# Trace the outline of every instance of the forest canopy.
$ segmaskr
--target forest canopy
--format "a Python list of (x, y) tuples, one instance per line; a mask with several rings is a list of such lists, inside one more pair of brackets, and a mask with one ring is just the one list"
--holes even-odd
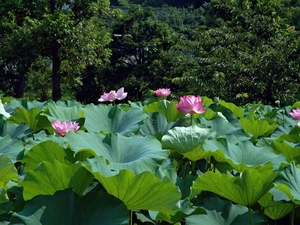
[(39, 1), (34, 4), (30, 1), (5, 1), (0, 2), (0, 52), (0, 89), (3, 95), (44, 101), (51, 98), (56, 101), (74, 98), (84, 103), (95, 102), (103, 91), (116, 90), (123, 86), (130, 94), (130, 100), (139, 100), (143, 97), (151, 95), (151, 91), (161, 87), (171, 87), (173, 98), (184, 94), (198, 93), (212, 98), (216, 97), (239, 104), (259, 101), (272, 104), (278, 99), (284, 104), (289, 104), (299, 98), (300, 59), (299, 40), (300, 3), (292, 0), (266, 0), (260, 1), (248, 0), (176, 1), (125, 1), (91, 0), (61, 1), (49, 0)]

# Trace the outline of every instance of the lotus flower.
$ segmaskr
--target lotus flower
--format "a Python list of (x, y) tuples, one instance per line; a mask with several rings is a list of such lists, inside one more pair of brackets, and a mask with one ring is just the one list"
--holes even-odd
[(288, 113), (293, 117), (293, 120), (300, 120), (300, 109), (293, 109), (292, 112)]
[(155, 92), (156, 96), (161, 97), (162, 96), (166, 97), (170, 95), (171, 93), (170, 89), (168, 88), (159, 88), (161, 89), (157, 89)]
[(197, 97), (192, 95), (193, 96), (186, 96), (180, 97), (181, 103), (176, 103), (176, 104), (178, 111), (184, 114), (191, 113), (189, 114), (194, 114), (196, 113), (201, 114), (205, 112), (206, 110), (207, 109), (203, 108), (203, 103), (200, 96), (198, 95)]
[(124, 87), (120, 88), (117, 92), (115, 90), (111, 90), (109, 93), (105, 93), (105, 91), (98, 100), (99, 102), (103, 102), (108, 101), (112, 102), (116, 100), (121, 100), (125, 98), (126, 98), (127, 94), (127, 92), (124, 92)]
[(61, 136), (65, 136), (70, 130), (73, 130), (75, 132), (81, 127), (78, 124), (78, 123), (70, 121), (64, 121), (62, 122), (58, 120), (55, 120), (51, 125), (55, 130), (57, 134)]

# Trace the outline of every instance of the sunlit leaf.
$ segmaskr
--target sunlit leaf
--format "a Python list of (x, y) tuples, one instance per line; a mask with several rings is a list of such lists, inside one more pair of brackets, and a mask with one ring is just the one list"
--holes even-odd
[(277, 220), (283, 217), (289, 213), (294, 209), (294, 204), (290, 202), (282, 202), (274, 201), (273, 199), (273, 195), (271, 192), (267, 192), (263, 197), (259, 199), (259, 203), (264, 209), (264, 214), (274, 220)]
[(254, 204), (266, 193), (273, 187), (273, 182), (278, 175), (278, 173), (270, 171), (260, 173), (256, 170), (250, 168), (239, 174), (241, 175), (237, 177), (227, 174), (222, 174), (214, 173), (211, 171), (206, 172), (195, 181), (192, 187), (192, 192), (191, 197), (203, 191), (209, 191), (217, 194), (227, 199), (244, 206), (250, 207)]
[(10, 159), (4, 155), (1, 155), (0, 153), (0, 188), (6, 187), (5, 186), (10, 180), (14, 180), (17, 181), (18, 179), (18, 175), (14, 165)]
[(294, 108), (300, 108), (300, 101), (298, 101), (294, 103), (291, 107)]
[(147, 112), (158, 112), (165, 116), (168, 123), (169, 122), (174, 122), (179, 118), (185, 116), (182, 114), (177, 110), (176, 103), (171, 101), (163, 100), (162, 101), (158, 101), (145, 106), (144, 109)]
[(131, 171), (127, 170), (121, 170), (117, 175), (113, 172), (108, 171), (102, 163), (95, 163), (89, 160), (83, 164), (101, 183), (108, 193), (122, 200), (129, 210), (152, 210), (166, 212), (174, 212), (178, 209), (176, 206), (177, 202), (181, 199), (181, 194), (177, 187), (167, 178), (160, 180), (154, 175), (148, 171), (143, 172), (135, 176)]
[(278, 138), (277, 140), (280, 141), (286, 141), (294, 143), (297, 143), (297, 145), (300, 141), (300, 127), (296, 125), (296, 126), (293, 127), (288, 134), (283, 134), (279, 137)]
[(266, 120), (260, 119), (262, 120), (258, 120), (251, 118), (252, 119), (247, 118), (243, 118), (239, 120), (239, 122), (245, 131), (250, 133), (251, 134), (256, 138), (265, 136), (269, 136), (272, 132), (273, 133), (277, 126), (276, 124), (272, 124), (270, 125)]
[(93, 176), (78, 162), (74, 164), (70, 165), (66, 165), (56, 160), (50, 162), (44, 161), (34, 170), (29, 170), (26, 174), (23, 182), (19, 183), (23, 188), (23, 195), (25, 200), (29, 200), (38, 195), (53, 195), (56, 191), (65, 189), (69, 188), (73, 188), (76, 193), (80, 195), (82, 194), (93, 178)]
[(272, 146), (274, 150), (285, 155), (288, 162), (293, 162), (291, 161), (295, 160), (299, 162), (300, 158), (300, 146), (294, 146), (296, 145), (289, 142), (283, 141), (281, 141), (276, 140), (272, 142)]
[(45, 161), (52, 162), (57, 161), (62, 163), (66, 165), (69, 165), (75, 163), (75, 160), (72, 152), (68, 149), (63, 149), (60, 145), (55, 142), (51, 141), (47, 141), (39, 144), (35, 146), (29, 151), (27, 152), (22, 161), (25, 165), (26, 170), (34, 170), (41, 162)]
[(15, 111), (15, 113), (6, 121), (11, 122), (18, 124), (24, 123), (28, 125), (33, 131), (40, 131), (38, 130), (44, 129), (50, 126), (50, 122), (48, 121), (47, 117), (41, 115), (41, 110), (37, 108), (32, 108), (28, 110), (22, 109), (24, 108), (20, 108)]
[(219, 101), (218, 104), (223, 106), (227, 108), (234, 113), (235, 116), (239, 118), (243, 118), (244, 116), (244, 109), (241, 107), (236, 106), (234, 103), (226, 102), (222, 100), (223, 101)]

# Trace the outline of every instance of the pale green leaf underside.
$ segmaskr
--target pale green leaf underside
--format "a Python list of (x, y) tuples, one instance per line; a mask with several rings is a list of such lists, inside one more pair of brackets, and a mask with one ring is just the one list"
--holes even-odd
[(132, 171), (136, 174), (147, 170), (155, 173), (162, 161), (168, 157), (168, 151), (162, 149), (159, 141), (155, 138), (151, 136), (132, 136), (128, 137), (118, 134), (110, 134), (105, 136), (99, 133), (86, 133), (82, 131), (79, 131), (75, 133), (68, 133), (65, 138), (69, 140), (70, 147), (75, 153), (86, 150), (92, 152), (96, 156), (102, 156), (109, 161), (109, 168), (116, 171), (124, 169), (128, 169)]

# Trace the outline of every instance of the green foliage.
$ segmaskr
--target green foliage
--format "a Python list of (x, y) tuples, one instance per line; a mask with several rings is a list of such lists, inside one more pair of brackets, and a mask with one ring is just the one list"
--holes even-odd
[[(67, 3), (59, 1), (51, 8), (48, 1), (32, 4), (26, 1), (7, 1), (2, 3), (0, 26), (1, 30), (0, 41), (1, 45), (0, 70), (1, 75), (0, 90), (7, 95), (18, 97), (26, 97), (43, 101), (49, 99), (54, 92), (55, 101), (60, 98), (60, 88), (64, 100), (75, 96), (80, 101), (86, 103), (96, 103), (101, 93), (124, 86), (131, 94), (130, 99), (134, 101), (139, 100), (161, 86), (171, 88), (173, 97), (200, 92), (204, 95), (218, 97), (239, 105), (250, 102), (261, 102), (275, 105), (275, 100), (280, 100), (282, 105), (290, 104), (299, 98), (299, 28), (297, 20), (299, 16), (299, 3), (291, 0), (265, 0), (260, 2), (249, 0), (215, 0), (205, 3), (201, 8), (203, 1), (119, 1), (125, 8), (108, 8), (109, 4), (107, 0), (90, 0)], [(149, 5), (162, 8), (144, 8)], [(169, 7), (177, 5), (190, 7)], [(118, 1), (111, 1), (112, 6)]]
[(191, 6), (198, 7), (202, 5), (205, 1), (203, 0), (188, 0), (184, 1), (178, 0), (111, 0), (111, 5), (114, 6), (127, 6), (131, 4), (139, 4), (143, 6), (157, 7), (161, 7), (166, 5), (176, 7), (186, 7)]
[[(80, 74), (85, 67), (90, 64), (101, 65), (107, 63), (110, 52), (106, 47), (110, 40), (108, 33), (104, 28), (100, 18), (108, 8), (110, 1), (104, 0), (75, 1), (67, 3), (63, 1), (47, 1), (49, 0), (33, 4), (25, 1), (21, 2), (12, 1), (6, 4), (0, 5), (3, 12), (0, 26), (3, 30), (0, 37), (1, 55), (0, 62), (3, 69), (2, 74), (11, 80), (8, 84), (3, 83), (2, 89), (8, 94), (18, 97), (24, 97), (24, 90), (28, 90), (27, 97), (43, 100), (48, 99), (51, 95), (48, 82), (52, 80), (52, 94), (58, 101), (61, 97), (60, 82), (67, 93), (72, 91), (72, 86), (80, 85)], [(41, 76), (41, 80), (36, 78)], [(40, 87), (44, 87), (42, 91)]]
[(30, 224), (30, 223), (47, 225), (56, 224), (75, 224), (79, 225), (81, 224), (92, 225), (98, 223), (100, 220), (102, 224), (120, 225), (126, 225), (128, 218), (128, 211), (122, 202), (119, 199), (107, 194), (104, 190), (96, 193), (90, 193), (84, 196), (80, 197), (70, 189), (65, 190), (56, 192), (54, 195), (38, 196), (29, 201), (22, 211), (13, 214), (11, 224)]
[(205, 4), (205, 16), (200, 26), (195, 30), (193, 40), (190, 45), (190, 49), (195, 48), (199, 51), (195, 56), (198, 61), (200, 66), (196, 73), (192, 76), (182, 76), (177, 82), (186, 82), (191, 79), (193, 81), (188, 83), (190, 88), (195, 91), (200, 90), (204, 95), (215, 96), (241, 104), (247, 102), (260, 101), (273, 104), (278, 99), (289, 104), (297, 99), (297, 93), (299, 89), (299, 69), (298, 65), (299, 55), (299, 43), (298, 39), (299, 33), (293, 27), (286, 23), (287, 15), (283, 13), (285, 9), (281, 1), (263, 1), (258, 3), (257, 1), (212, 1)]
[[(216, 198), (210, 197), (212, 198), (205, 199), (201, 206), (205, 209), (207, 214), (201, 215), (196, 215), (188, 217), (186, 224), (191, 225), (195, 225), (201, 223), (216, 225), (223, 224), (230, 225), (251, 224), (248, 220), (249, 215), (248, 214), (248, 209), (240, 205), (235, 205), (230, 202), (226, 201)], [(253, 213), (254, 224), (265, 224), (265, 221), (261, 218), (260, 214), (257, 211)]]
[[(126, 90), (134, 94), (128, 98), (132, 100), (137, 100), (150, 91), (160, 86), (170, 87), (172, 77), (180, 75), (184, 68), (177, 68), (184, 57), (182, 53), (174, 47), (178, 40), (178, 35), (164, 22), (153, 18), (157, 12), (153, 9), (149, 8), (143, 8), (139, 6), (131, 6), (128, 10), (114, 19), (111, 31), (113, 40), (110, 46), (112, 53), (110, 60), (110, 67), (104, 70), (100, 70), (97, 74), (91, 74), (99, 84), (101, 91), (106, 91), (119, 88), (120, 84), (126, 88)], [(175, 84), (174, 89), (177, 88)]]
[[(161, 98), (118, 105), (92, 104), (84, 105), (75, 101), (42, 102), (11, 99), (2, 106), (2, 111), (7, 117), (1, 116), (0, 149), (0, 220), (5, 224), (50, 224), (49, 218), (54, 217), (50, 223), (93, 224), (100, 220), (108, 224), (196, 224), (200, 221), (213, 224), (267, 224), (273, 222), (291, 224), (298, 221), (299, 213), (295, 210), (299, 203), (299, 186), (297, 178), (299, 174), (299, 139), (300, 129), (297, 121), (293, 120), (288, 113), (293, 107), (280, 108), (259, 104), (250, 104), (240, 107), (228, 102), (204, 98), (207, 112), (201, 115), (182, 115), (176, 113), (175, 101)], [(81, 130), (68, 132), (65, 136), (58, 136), (50, 125), (56, 119), (78, 121)]]
[[(193, 192), (198, 192), (204, 190), (208, 190), (234, 202), (238, 203), (244, 206), (250, 207), (254, 204), (266, 193), (272, 188), (273, 182), (278, 175), (278, 173), (272, 173), (271, 171), (259, 173), (256, 169), (248, 169), (240, 173), (240, 177), (236, 177), (229, 175), (214, 173), (211, 171), (207, 172), (196, 180), (193, 186)], [(222, 187), (226, 187), (225, 189)]]

